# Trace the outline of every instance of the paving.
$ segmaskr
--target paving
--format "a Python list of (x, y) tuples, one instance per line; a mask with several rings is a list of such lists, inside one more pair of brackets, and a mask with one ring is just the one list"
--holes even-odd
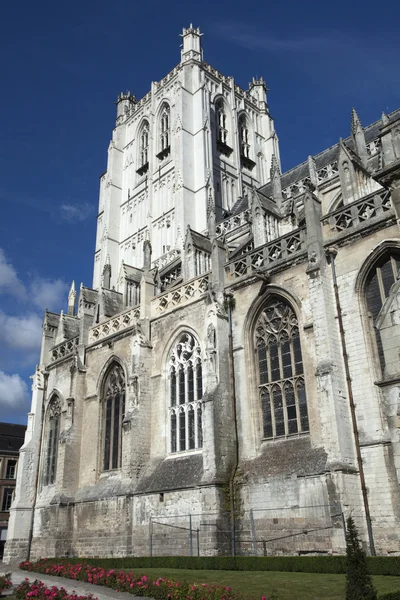
[[(69, 593), (75, 592), (79, 595), (87, 595), (91, 594), (100, 600), (132, 600), (138, 597), (128, 592), (117, 592), (109, 588), (88, 583), (69, 579), (57, 576), (45, 575), (38, 573), (25, 571), (18, 568), (18, 565), (4, 564), (0, 562), (0, 576), (10, 572), (13, 585), (13, 587), (17, 587), (20, 583), (26, 579), (33, 582), (38, 579), (49, 587), (53, 586), (62, 587)], [(3, 593), (4, 596), (12, 594), (12, 588)]]

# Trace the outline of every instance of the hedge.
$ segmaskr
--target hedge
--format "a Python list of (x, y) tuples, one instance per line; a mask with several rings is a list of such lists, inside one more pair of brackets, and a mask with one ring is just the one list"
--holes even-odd
[[(72, 563), (85, 563), (105, 568), (122, 569), (144, 569), (149, 568), (203, 570), (266, 571), (299, 572), (335, 574), (346, 574), (346, 556), (269, 556), (265, 557), (245, 556), (234, 557), (226, 556), (183, 557), (169, 556), (158, 557), (73, 558), (63, 558), (47, 559), (51, 562), (61, 563), (65, 561)], [(373, 575), (379, 575), (400, 576), (400, 557), (384, 557), (367, 557), (369, 572)]]
[(378, 600), (400, 600), (400, 591), (395, 591), (397, 592), (391, 592), (383, 594), (378, 597)]

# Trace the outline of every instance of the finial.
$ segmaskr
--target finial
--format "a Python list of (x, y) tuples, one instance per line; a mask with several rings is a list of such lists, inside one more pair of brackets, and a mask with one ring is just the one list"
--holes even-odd
[(355, 108), (353, 106), (352, 110), (351, 123), (351, 130), (353, 134), (355, 134), (358, 127), (361, 127), (359, 128), (363, 129), (362, 126), (360, 119), (357, 112)]

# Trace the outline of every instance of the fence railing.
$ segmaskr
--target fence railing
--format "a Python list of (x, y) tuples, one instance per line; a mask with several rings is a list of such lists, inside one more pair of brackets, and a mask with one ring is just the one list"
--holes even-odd
[(79, 336), (76, 337), (58, 344), (52, 348), (51, 353), (51, 362), (54, 362), (60, 360), (73, 354), (75, 350), (79, 343)]
[(158, 316), (175, 308), (193, 302), (202, 296), (209, 288), (209, 278), (207, 273), (195, 279), (193, 279), (179, 287), (154, 298), (152, 301), (152, 316)]
[(326, 215), (322, 218), (322, 222), (329, 225), (329, 229), (332, 234), (339, 234), (349, 229), (364, 225), (368, 226), (371, 220), (382, 217), (385, 213), (389, 213), (392, 209), (390, 194), (389, 190), (380, 190), (355, 202), (340, 208)]
[(227, 274), (233, 279), (249, 275), (261, 268), (267, 269), (279, 262), (298, 257), (306, 251), (305, 239), (306, 231), (305, 227), (295, 230), (270, 242), (243, 256), (227, 264), (225, 267)]
[(136, 320), (140, 318), (140, 306), (132, 307), (100, 323), (89, 330), (89, 344), (114, 334), (125, 330), (133, 325)]

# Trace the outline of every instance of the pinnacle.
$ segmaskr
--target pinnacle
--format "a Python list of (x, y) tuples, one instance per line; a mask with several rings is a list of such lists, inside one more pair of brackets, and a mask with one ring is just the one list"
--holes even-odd
[(358, 114), (355, 108), (353, 106), (352, 110), (351, 123), (351, 129), (353, 134), (354, 134), (358, 126), (362, 128), (362, 125)]

